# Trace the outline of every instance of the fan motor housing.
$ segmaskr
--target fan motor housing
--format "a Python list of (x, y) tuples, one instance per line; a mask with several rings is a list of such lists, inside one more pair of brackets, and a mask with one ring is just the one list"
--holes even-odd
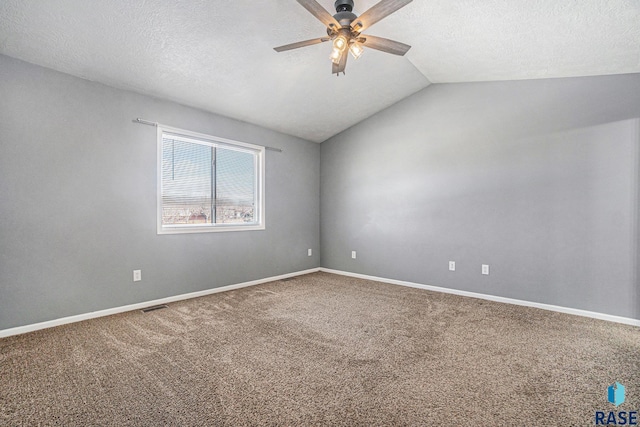
[(336, 13), (334, 17), (340, 24), (343, 27), (349, 27), (350, 23), (358, 17), (352, 12), (354, 4), (353, 0), (337, 0), (335, 3)]

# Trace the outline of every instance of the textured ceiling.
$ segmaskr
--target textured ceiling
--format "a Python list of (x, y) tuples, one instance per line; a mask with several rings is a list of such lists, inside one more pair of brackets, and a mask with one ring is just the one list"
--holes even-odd
[[(320, 142), (432, 83), (579, 76), (640, 72), (640, 3), (636, 0), (417, 0), (370, 28), (366, 33), (404, 42), (413, 46), (405, 58), (368, 49), (359, 61), (349, 60), (345, 76), (330, 75), (329, 45), (325, 43), (277, 54), (272, 47), (325, 35), (324, 26), (294, 0), (100, 0), (1, 0), (0, 5), (0, 53), (91, 80), (168, 99), (314, 141)], [(355, 13), (361, 14), (378, 0), (356, 0)], [(327, 10), (333, 11), (333, 0), (318, 0)]]

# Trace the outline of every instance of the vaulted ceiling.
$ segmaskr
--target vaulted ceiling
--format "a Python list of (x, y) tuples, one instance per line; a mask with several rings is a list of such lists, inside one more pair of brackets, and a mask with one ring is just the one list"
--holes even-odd
[[(317, 142), (322, 141), (433, 83), (509, 80), (631, 73), (640, 72), (640, 2), (633, 0), (417, 0), (371, 27), (367, 33), (408, 43), (413, 47), (404, 58), (368, 49), (358, 61), (350, 59), (344, 76), (331, 75), (330, 44), (324, 43), (276, 54), (273, 47), (326, 35), (324, 26), (294, 0), (45, 0), (1, 0), (0, 5), (0, 53), (97, 82), (171, 100)], [(359, 15), (379, 0), (355, 0), (354, 12)], [(317, 1), (333, 14), (334, 0)]]

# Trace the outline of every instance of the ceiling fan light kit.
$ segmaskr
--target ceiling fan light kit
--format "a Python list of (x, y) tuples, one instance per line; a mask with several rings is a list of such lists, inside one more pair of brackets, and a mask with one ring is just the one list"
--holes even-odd
[(315, 0), (296, 0), (327, 27), (327, 37), (317, 38), (290, 44), (274, 48), (275, 51), (280, 52), (321, 43), (331, 40), (334, 44), (330, 56), (332, 63), (332, 73), (338, 75), (345, 72), (348, 50), (356, 60), (362, 55), (365, 46), (377, 50), (397, 55), (402, 56), (409, 50), (411, 46), (395, 41), (383, 38), (361, 34), (365, 29), (408, 4), (413, 0), (382, 0), (366, 11), (359, 17), (353, 13), (354, 0), (337, 0), (334, 5), (337, 13), (333, 16)]

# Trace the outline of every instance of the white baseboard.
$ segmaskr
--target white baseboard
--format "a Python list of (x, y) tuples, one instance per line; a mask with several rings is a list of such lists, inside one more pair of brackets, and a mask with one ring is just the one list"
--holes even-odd
[(420, 284), (416, 283), (378, 277), (324, 268), (320, 268), (319, 271), (340, 275), (358, 278), (392, 284), (451, 294), (475, 298), (504, 303), (536, 308), (563, 313), (598, 319), (640, 327), (640, 320), (578, 309), (514, 299), (472, 292)]
[(256, 285), (320, 271), (340, 275), (433, 291), (475, 298), (504, 303), (525, 306), (619, 323), (640, 327), (640, 320), (577, 309), (502, 297), (409, 282), (323, 268), (314, 268), (308, 270), (300, 271), (272, 277), (180, 295), (97, 311), (8, 329), (0, 330), (0, 338), (7, 337), (85, 320), (112, 315), (158, 305), (184, 300)]
[(34, 331), (86, 320), (141, 309), (152, 306), (164, 304), (208, 295), (256, 285), (311, 273), (318, 272), (319, 268), (305, 270), (247, 282), (179, 295), (113, 308), (81, 314), (48, 321), (8, 329), (0, 330), (0, 338), (27, 333)]

